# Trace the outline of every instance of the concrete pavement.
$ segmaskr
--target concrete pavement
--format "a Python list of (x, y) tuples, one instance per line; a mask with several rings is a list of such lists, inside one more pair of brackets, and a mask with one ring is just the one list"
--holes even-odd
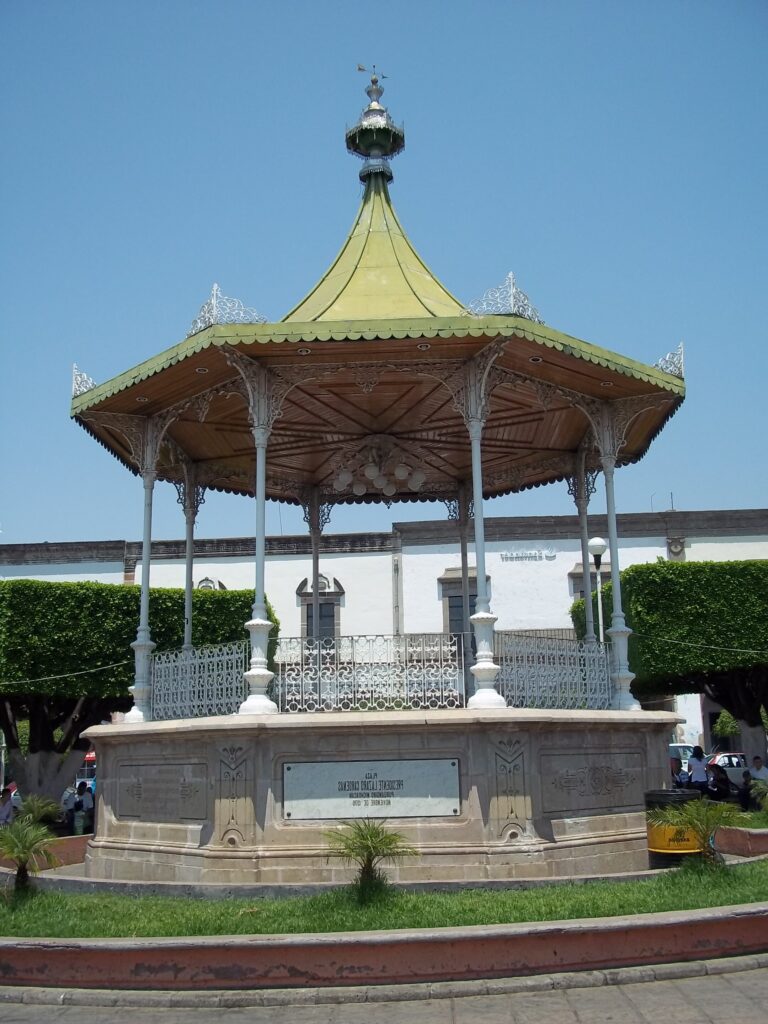
[(173, 1024), (296, 1024), (604, 1024), (656, 1024), (667, 1019), (679, 1024), (721, 1024), (725, 1020), (736, 1020), (741, 1024), (763, 1024), (768, 1018), (768, 953), (754, 956), (644, 967), (489, 981), (333, 989), (182, 993), (0, 988), (0, 1023), (5, 1024), (113, 1024), (118, 1013), (130, 1022)]

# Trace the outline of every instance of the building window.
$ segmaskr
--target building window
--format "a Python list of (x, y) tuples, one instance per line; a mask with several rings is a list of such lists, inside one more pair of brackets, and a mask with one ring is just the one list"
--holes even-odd
[[(341, 609), (343, 605), (345, 592), (338, 579), (320, 575), (318, 581), (319, 607), (319, 635), (320, 639), (341, 636)], [(306, 577), (299, 585), (296, 592), (301, 609), (301, 637), (306, 638), (314, 636), (313, 599), (310, 580)]]
[[(590, 593), (596, 589), (596, 574), (593, 565), (587, 580), (585, 580), (582, 563), (578, 562), (568, 574), (570, 588), (571, 594), (574, 599), (584, 598)], [(611, 581), (611, 571), (610, 564), (602, 562), (600, 572), (602, 586)]]
[[(448, 619), (447, 628), (447, 633), (456, 634), (463, 632), (463, 600), (461, 595), (447, 596), (447, 610)], [(469, 616), (473, 615), (476, 609), (476, 594), (470, 592), (469, 599)]]
[[(443, 633), (459, 634), (463, 632), (463, 607), (461, 569), (456, 567), (450, 567), (445, 570), (442, 576), (437, 579), (442, 607)], [(476, 611), (476, 571), (474, 567), (469, 569), (468, 575), (469, 603), (469, 612), (470, 616)], [(490, 595), (490, 577), (486, 576), (488, 591)], [(470, 623), (470, 632), (472, 628)]]

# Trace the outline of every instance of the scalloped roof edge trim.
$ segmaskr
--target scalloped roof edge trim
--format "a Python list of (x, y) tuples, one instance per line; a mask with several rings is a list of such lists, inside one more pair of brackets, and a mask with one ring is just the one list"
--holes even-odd
[(71, 416), (76, 416), (102, 401), (152, 377), (164, 369), (177, 364), (213, 346), (266, 344), (420, 339), (480, 337), (494, 338), (518, 336), (574, 357), (656, 386), (681, 396), (685, 394), (685, 381), (655, 367), (639, 362), (523, 318), (490, 316), (481, 318), (461, 317), (374, 321), (314, 322), (302, 324), (281, 322), (262, 324), (214, 325), (72, 399)]

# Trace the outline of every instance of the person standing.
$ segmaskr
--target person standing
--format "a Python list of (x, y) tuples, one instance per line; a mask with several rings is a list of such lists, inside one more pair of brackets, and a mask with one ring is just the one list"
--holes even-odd
[(12, 799), (12, 794), (10, 788), (5, 787), (0, 794), (0, 827), (11, 824), (14, 818), (14, 811)]
[(706, 763), (703, 750), (700, 746), (695, 746), (688, 760), (688, 770), (690, 778), (689, 787), (698, 789), (703, 794), (707, 793), (708, 785), (708, 777)]

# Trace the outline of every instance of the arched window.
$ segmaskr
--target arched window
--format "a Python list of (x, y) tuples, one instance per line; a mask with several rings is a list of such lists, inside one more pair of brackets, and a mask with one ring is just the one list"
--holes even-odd
[[(318, 578), (319, 612), (319, 638), (333, 638), (341, 635), (341, 609), (343, 605), (345, 591), (337, 579), (320, 574)], [(314, 636), (313, 621), (313, 596), (309, 579), (305, 578), (299, 585), (296, 592), (301, 606), (301, 621), (302, 637), (310, 637)]]

